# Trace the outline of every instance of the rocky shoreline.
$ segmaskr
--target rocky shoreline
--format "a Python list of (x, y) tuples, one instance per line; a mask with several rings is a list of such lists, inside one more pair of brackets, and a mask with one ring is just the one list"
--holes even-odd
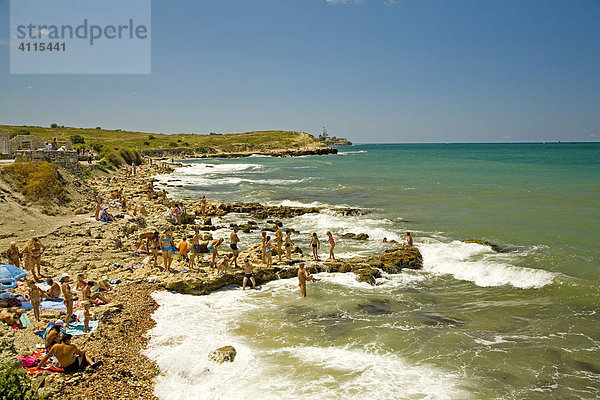
[[(188, 225), (174, 225), (164, 214), (175, 201), (168, 199), (162, 203), (146, 201), (146, 185), (160, 172), (156, 165), (139, 167), (135, 175), (131, 175), (123, 168), (110, 176), (100, 175), (85, 182), (100, 192), (103, 198), (109, 199), (111, 190), (121, 188), (129, 203), (144, 204), (149, 215), (119, 219), (111, 223), (100, 223), (89, 217), (93, 212), (93, 200), (88, 189), (86, 196), (68, 217), (65, 223), (52, 231), (38, 236), (47, 248), (43, 258), (43, 276), (54, 277), (66, 272), (74, 276), (80, 273), (85, 274), (87, 279), (98, 279), (103, 276), (121, 280), (109, 305), (95, 307), (94, 311), (100, 322), (99, 328), (89, 336), (91, 340), (82, 343), (83, 338), (77, 336), (75, 343), (89, 350), (91, 354), (104, 361), (105, 365), (94, 372), (69, 376), (41, 373), (36, 379), (36, 386), (51, 399), (61, 397), (66, 393), (71, 399), (126, 398), (154, 399), (152, 380), (159, 372), (153, 362), (142, 354), (147, 342), (146, 333), (154, 324), (151, 315), (157, 306), (150, 294), (155, 290), (170, 290), (182, 293), (199, 295), (206, 294), (228, 285), (241, 285), (242, 271), (232, 269), (223, 277), (208, 265), (208, 251), (195, 270), (187, 271), (184, 261), (176, 258), (173, 264), (174, 273), (164, 273), (154, 266), (147, 255), (134, 252), (132, 245), (142, 231), (172, 228), (174, 238), (180, 239), (194, 227), (201, 229), (206, 240), (202, 243), (204, 248), (216, 227), (210, 219), (232, 213), (243, 214), (273, 226), (279, 218), (290, 218), (308, 213), (320, 213), (325, 207), (281, 207), (265, 206), (258, 203), (234, 203), (208, 202), (206, 219), (201, 217), (199, 203), (191, 200), (176, 200), (186, 205)], [(357, 280), (374, 285), (381, 272), (398, 273), (404, 268), (422, 268), (422, 257), (416, 247), (395, 247), (379, 255), (310, 264), (312, 272), (354, 272)], [(14, 362), (16, 356), (28, 354), (40, 341), (32, 332), (43, 328), (48, 321), (58, 318), (57, 312), (42, 311), (42, 323), (35, 323), (27, 329), (7, 333), (0, 328), (0, 340), (7, 345), (0, 355), (0, 359)], [(257, 284), (296, 276), (298, 262), (304, 259), (299, 251), (294, 252), (293, 262), (274, 264), (271, 269), (260, 265), (260, 244), (245, 245), (240, 257), (249, 256), (254, 266)], [(255, 222), (249, 221), (239, 227), (241, 232), (250, 232), (264, 229)], [(336, 207), (333, 211), (348, 215), (361, 214), (364, 210)], [(110, 212), (116, 215), (120, 210), (111, 204)]]

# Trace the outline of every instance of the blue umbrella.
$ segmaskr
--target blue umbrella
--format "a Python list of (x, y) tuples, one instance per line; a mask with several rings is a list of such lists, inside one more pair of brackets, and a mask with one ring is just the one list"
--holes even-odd
[(0, 265), (0, 282), (13, 282), (24, 277), (28, 275), (27, 271), (10, 264)]

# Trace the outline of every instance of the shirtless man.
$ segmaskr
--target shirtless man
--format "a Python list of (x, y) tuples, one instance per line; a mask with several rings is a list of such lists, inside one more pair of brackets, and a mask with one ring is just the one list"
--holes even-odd
[(22, 254), (14, 241), (10, 243), (10, 246), (5, 253), (6, 258), (9, 260), (9, 263), (19, 268), (20, 268), (20, 261), (22, 257)]
[(146, 253), (150, 253), (150, 248), (149, 250), (150, 243), (150, 239), (151, 239), (156, 236), (158, 236), (158, 232), (145, 231), (140, 234), (139, 237), (140, 245), (145, 239), (145, 245)]
[(52, 346), (45, 356), (40, 361), (36, 367), (29, 369), (38, 369), (44, 366), (50, 357), (54, 355), (64, 370), (64, 373), (69, 374), (82, 371), (88, 366), (95, 368), (101, 364), (101, 362), (94, 363), (86, 353), (86, 352), (79, 349), (71, 343), (72, 336), (69, 334), (63, 334), (59, 343)]
[(42, 298), (42, 292), (35, 284), (35, 280), (27, 280), (27, 284), (29, 288), (29, 299), (31, 303), (35, 318), (37, 322), (40, 322), (40, 306)]
[(230, 238), (231, 242), (230, 247), (233, 253), (232, 262), (235, 266), (237, 268), (238, 268), (237, 259), (239, 255), (239, 251), (238, 247), (239, 239), (237, 235), (238, 230), (237, 226), (236, 228), (234, 228), (230, 235)]
[(44, 292), (44, 297), (51, 300), (56, 300), (60, 298), (61, 293), (61, 289), (60, 285), (51, 278), (47, 278), (46, 282), (50, 287), (51, 288)]
[(199, 260), (200, 258), (201, 250), (199, 242), (201, 238), (200, 233), (198, 229), (195, 229), (195, 230), (194, 234), (190, 240), (190, 243), (192, 247), (192, 250), (190, 254), (189, 269), (191, 270), (194, 266), (195, 259), (197, 256)]
[(88, 281), (86, 286), (84, 288), (82, 294), (83, 300), (100, 300), (104, 303), (108, 305), (109, 301), (103, 294), (99, 293), (92, 293), (91, 290), (92, 287), (96, 285), (94, 281)]
[(301, 297), (305, 298), (306, 296), (306, 281), (318, 281), (321, 279), (314, 278), (309, 272), (304, 269), (306, 263), (302, 262), (299, 265), (298, 274), (299, 284), (301, 292)]
[(319, 261), (318, 251), (320, 247), (320, 242), (318, 238), (316, 233), (313, 233), (312, 237), (311, 238), (311, 245), (312, 249), (313, 257), (315, 261)]
[(286, 259), (287, 261), (291, 261), (291, 251), (293, 244), (291, 240), (291, 234), (292, 232), (290, 229), (286, 230), (285, 241), (285, 247)]
[(247, 256), (244, 260), (244, 268), (243, 266), (244, 276), (242, 286), (242, 288), (244, 291), (248, 280), (249, 278), (252, 284), (252, 288), (255, 289), (256, 284), (253, 272), (253, 267), (251, 263), (250, 262), (248, 257)]
[(278, 263), (282, 262), (282, 256), (283, 250), (282, 252), (283, 237), (282, 233), (278, 225), (274, 225), (275, 235), (276, 248), (278, 255)]
[(69, 322), (71, 318), (73, 311), (73, 295), (71, 291), (71, 288), (69, 284), (70, 276), (66, 274), (63, 274), (60, 279), (62, 292), (63, 292), (64, 302), (66, 309), (66, 327), (69, 327)]
[(55, 320), (54, 324), (50, 330), (46, 334), (44, 340), (45, 348), (49, 351), (51, 347), (59, 342), (59, 338), (61, 330), (64, 326), (64, 322), (61, 320)]

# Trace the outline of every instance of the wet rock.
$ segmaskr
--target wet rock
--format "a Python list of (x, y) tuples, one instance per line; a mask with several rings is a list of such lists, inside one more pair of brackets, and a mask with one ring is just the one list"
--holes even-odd
[(368, 266), (366, 266), (352, 271), (356, 274), (356, 280), (359, 282), (365, 282), (375, 286), (376, 282), (376, 278), (378, 278), (382, 275), (378, 269)]
[(358, 234), (350, 233), (346, 233), (342, 235), (342, 238), (347, 239), (363, 240), (367, 240), (369, 238), (368, 234), (362, 233)]
[(501, 253), (507, 252), (510, 251), (506, 247), (499, 245), (494, 244), (487, 241), (482, 240), (478, 239), (469, 239), (462, 242), (467, 243), (473, 243), (485, 246), (490, 247), (493, 251)]
[(414, 269), (421, 269), (423, 261), (420, 251), (415, 246), (402, 246), (386, 250), (384, 253), (366, 258), (365, 262), (375, 267), (380, 268), (385, 272), (390, 273), (399, 273), (403, 268)]
[(225, 346), (215, 350), (209, 354), (209, 359), (210, 359), (218, 363), (229, 362), (233, 362), (237, 353), (233, 346)]

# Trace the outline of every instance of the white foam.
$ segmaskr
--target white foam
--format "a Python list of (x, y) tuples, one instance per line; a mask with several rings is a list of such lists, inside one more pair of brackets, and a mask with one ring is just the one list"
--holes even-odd
[(479, 286), (486, 287), (509, 285), (518, 288), (525, 289), (540, 288), (553, 283), (556, 274), (543, 270), (508, 265), (502, 260), (502, 256), (494, 254), (490, 248), (478, 244), (455, 241), (448, 243), (431, 240), (427, 243), (419, 244), (419, 248), (423, 256), (423, 270), (436, 274), (449, 274), (460, 280), (470, 281)]
[(363, 154), (369, 152), (365, 150), (361, 150), (359, 151), (348, 151), (342, 152), (338, 151), (337, 155), (341, 155), (358, 154)]
[[(416, 398), (445, 399), (468, 397), (457, 389), (459, 377), (425, 364), (413, 364), (393, 353), (384, 353), (353, 347), (323, 347), (279, 342), (273, 337), (263, 338), (252, 335), (245, 337), (237, 333), (238, 321), (247, 312), (257, 308), (265, 311), (264, 316), (269, 315), (269, 309), (279, 308), (283, 299), (297, 294), (297, 286), (294, 278), (263, 284), (261, 292), (234, 290), (218, 291), (206, 296), (192, 296), (157, 291), (153, 296), (160, 306), (153, 316), (157, 324), (150, 332), (150, 341), (146, 354), (156, 362), (161, 372), (156, 380), (155, 393), (160, 399), (239, 399), (253, 397), (264, 399), (297, 398), (313, 399)], [(216, 364), (208, 359), (208, 352), (224, 345), (233, 345), (238, 352), (233, 363)], [(268, 346), (260, 345), (266, 339), (273, 343)], [(318, 274), (328, 280), (327, 274)]]

